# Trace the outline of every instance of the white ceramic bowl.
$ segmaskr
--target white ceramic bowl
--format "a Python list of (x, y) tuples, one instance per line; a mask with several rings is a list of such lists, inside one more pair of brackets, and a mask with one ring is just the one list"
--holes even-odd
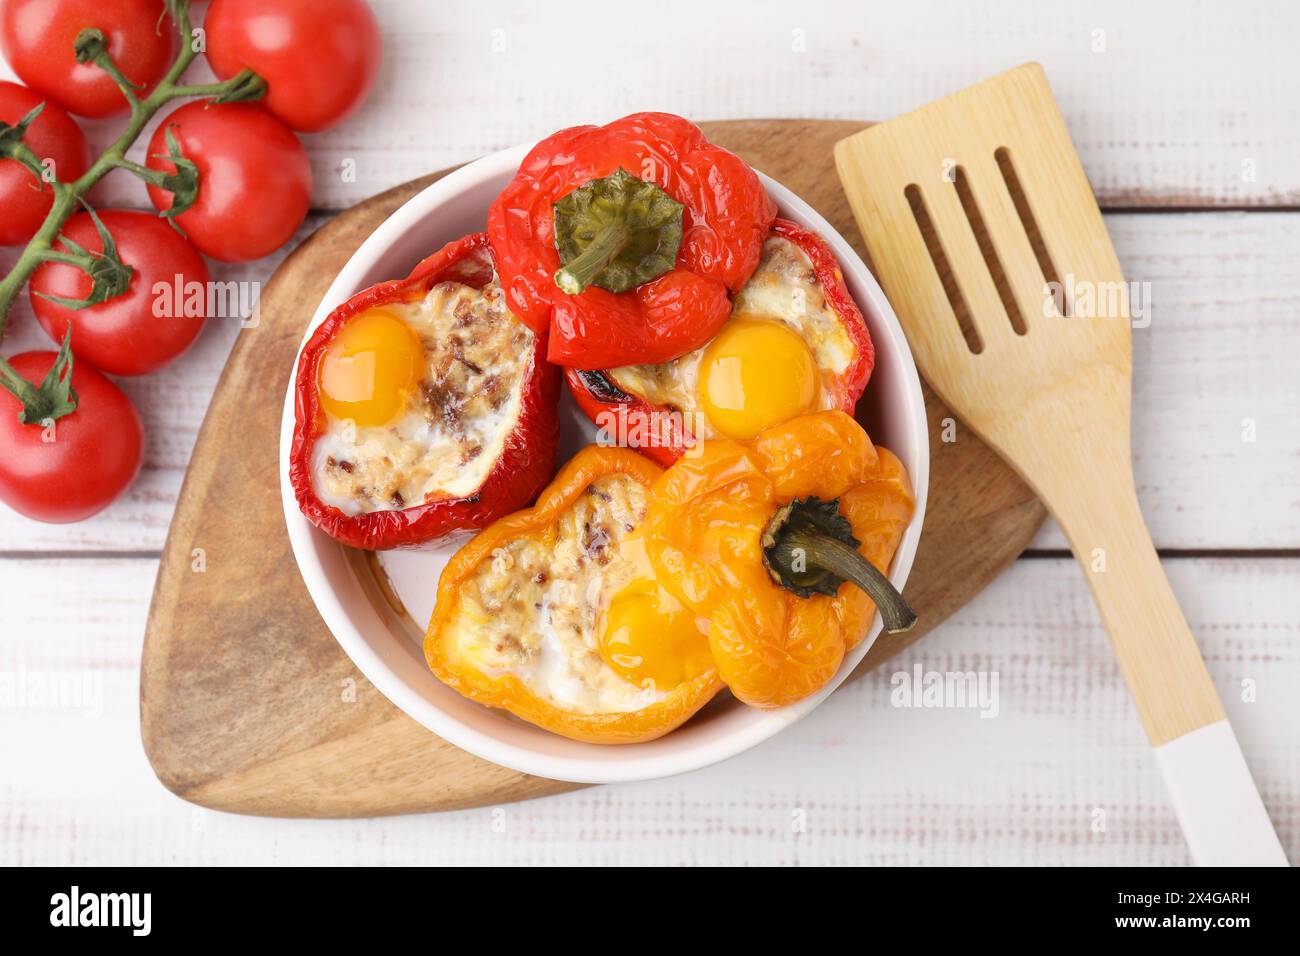
[[(778, 711), (762, 711), (746, 707), (724, 693), (681, 728), (655, 741), (633, 745), (601, 746), (561, 738), (504, 713), (472, 702), (438, 682), (426, 666), (419, 637), (432, 609), (437, 578), (456, 544), (420, 551), (384, 552), (374, 560), (344, 547), (313, 527), (300, 513), (286, 473), (294, 416), (292, 378), (283, 411), (280, 462), (283, 507), (290, 541), (303, 578), (323, 620), (357, 667), (389, 700), (438, 736), (484, 759), (530, 774), (567, 781), (602, 783), (656, 778), (704, 767), (743, 752), (802, 718), (827, 698), (865, 655), (882, 628), (878, 614), (869, 635), (845, 660), (836, 678), (817, 694)], [(929, 465), (928, 431), (920, 381), (901, 328), (880, 287), (851, 247), (819, 214), (785, 187), (759, 174), (783, 216), (819, 233), (830, 243), (842, 267), (848, 287), (866, 317), (876, 351), (875, 369), (857, 414), (876, 442), (892, 449), (906, 466), (916, 491), (916, 512), (893, 561), (890, 578), (901, 591), (913, 563), (925, 510)], [(448, 241), (485, 228), (487, 207), (512, 177), (530, 146), (495, 153), (448, 175), (412, 198), (371, 234), (337, 276), (314, 315), (303, 342), (332, 309), (359, 290), (382, 280), (404, 276), (416, 262)], [(562, 404), (565, 457), (595, 433), (567, 396)]]

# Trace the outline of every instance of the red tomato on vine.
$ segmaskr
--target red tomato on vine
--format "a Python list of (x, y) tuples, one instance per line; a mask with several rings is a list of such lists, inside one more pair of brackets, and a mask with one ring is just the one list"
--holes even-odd
[(41, 382), (40, 389), (28, 383), (28, 388), (51, 396), (56, 404), (70, 394), (75, 396), (76, 410), (55, 418), (23, 423), (18, 419), (24, 403), (8, 391), (0, 388), (0, 500), (27, 517), (46, 522), (73, 522), (92, 516), (116, 500), (139, 474), (145, 439), (140, 417), (127, 395), (100, 372), (86, 364), (75, 363), (68, 377), (66, 367), (57, 368), (61, 355), (52, 351), (32, 351), (10, 357), (9, 364), (27, 383)]
[(207, 57), (216, 75), (224, 80), (249, 67), (269, 84), (263, 103), (267, 109), (297, 131), (316, 132), (335, 126), (360, 106), (373, 87), (382, 54), (382, 43), (375, 15), (363, 0), (332, 0), (323, 8), (319, 0), (212, 0), (205, 22)]
[(78, 63), (74, 45), (82, 31), (92, 27), (103, 33), (109, 55), (142, 97), (162, 78), (176, 54), (176, 31), (169, 17), (165, 17), (163, 0), (0, 0), (0, 50), (16, 74), (30, 87), (77, 115), (100, 118), (128, 112), (129, 105), (112, 76), (94, 62)]
[[(80, 177), (90, 165), (90, 151), (84, 135), (74, 120), (59, 106), (32, 90), (15, 83), (0, 81), (0, 121), (16, 126), (38, 106), (43, 109), (23, 134), (22, 141), (48, 169), (51, 174), (65, 183)], [(53, 201), (51, 185), (15, 159), (0, 159), (0, 245), (17, 245), (30, 240), (48, 215)]]
[[(71, 328), (74, 355), (113, 375), (141, 375), (167, 364), (189, 348), (201, 330), (206, 317), (208, 272), (205, 262), (193, 245), (164, 220), (145, 212), (106, 209), (98, 215), (113, 238), (119, 258), (133, 270), (126, 291), (101, 303), (77, 309), (50, 299), (83, 300), (91, 293), (92, 281), (83, 269), (71, 264), (49, 261), (38, 268), (29, 283), (29, 296), (38, 321), (55, 342), (61, 342)], [(84, 212), (69, 220), (61, 234), (93, 255), (102, 252), (102, 243), (90, 215)]]
[[(178, 164), (167, 158), (171, 153), (170, 133), (182, 156), (197, 167), (198, 187), (192, 204), (173, 219), (203, 253), (223, 261), (246, 261), (270, 254), (290, 239), (306, 217), (311, 197), (311, 171), (307, 153), (291, 129), (255, 103), (217, 104), (199, 100), (178, 108), (159, 125), (150, 141), (148, 167), (164, 173), (176, 173)], [(173, 207), (173, 192), (150, 184), (149, 197), (156, 208), (165, 212)]]

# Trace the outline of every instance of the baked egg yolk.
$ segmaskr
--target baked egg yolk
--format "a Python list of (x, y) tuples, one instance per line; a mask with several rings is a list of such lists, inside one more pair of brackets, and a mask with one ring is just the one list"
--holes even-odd
[(710, 423), (724, 436), (735, 439), (749, 439), (768, 426), (787, 421), (810, 410), (818, 398), (819, 370), (813, 354), (802, 337), (778, 320), (734, 318), (727, 322), (706, 348), (701, 361), (698, 386), (701, 405)]
[(390, 310), (374, 307), (351, 318), (328, 345), (318, 365), (318, 389), (321, 403), (327, 414), (336, 419), (350, 419), (361, 427), (382, 425), (396, 418), (406, 405), (408, 395), (418, 383), (424, 350), (416, 332)]
[(707, 637), (707, 622), (687, 608), (657, 582), (644, 551), (644, 542), (630, 536), (621, 546), (624, 558), (634, 561), (635, 573), (612, 597), (604, 615), (604, 626), (600, 640), (601, 656), (609, 667), (635, 685), (666, 692), (705, 671), (713, 663)]

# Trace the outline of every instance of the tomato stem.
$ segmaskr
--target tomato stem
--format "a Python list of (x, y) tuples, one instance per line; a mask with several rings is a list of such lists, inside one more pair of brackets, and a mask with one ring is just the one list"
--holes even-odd
[[(246, 70), (224, 82), (200, 85), (183, 85), (179, 80), (198, 54), (193, 42), (188, 0), (169, 0), (167, 5), (180, 36), (180, 51), (159, 84), (143, 99), (138, 97), (135, 86), (120, 72), (103, 42), (103, 33), (94, 29), (82, 31), (73, 47), (81, 62), (92, 62), (113, 77), (131, 108), (130, 116), (122, 133), (95, 161), (81, 177), (69, 184), (54, 180), (49, 183), (54, 194), (52, 207), (43, 224), (27, 245), (10, 271), (0, 282), (0, 336), (2, 340), (13, 304), (32, 274), (53, 250), (62, 228), (88, 193), (107, 173), (116, 168), (127, 168), (139, 174), (124, 157), (159, 109), (176, 99), (208, 95), (222, 102), (259, 98), (265, 90), (265, 83), (260, 77)], [(23, 143), (7, 144), (5, 155), (19, 160), (39, 178), (41, 162)]]
[(172, 202), (168, 209), (160, 213), (168, 218), (172, 226), (184, 235), (183, 230), (176, 224), (175, 217), (189, 209), (197, 199), (199, 190), (199, 172), (195, 162), (184, 155), (172, 129), (169, 125), (164, 131), (168, 152), (159, 156), (170, 161), (174, 169), (171, 173), (153, 169), (123, 158), (115, 162), (117, 166), (132, 173), (149, 185), (172, 193)]
[(23, 138), (31, 124), (37, 119), (44, 109), (45, 105), (42, 101), (14, 126), (0, 120), (0, 156), (14, 159), (24, 166), (42, 183), (45, 179), (47, 172), (39, 157), (23, 142)]
[(39, 386), (34, 385), (26, 380), (4, 359), (0, 359), (0, 386), (12, 393), (22, 404), (17, 418), (22, 424), (44, 425), (76, 410), (78, 402), (76, 393), (72, 387), (73, 357), (71, 350), (71, 330), (69, 329), (54, 363)]
[(112, 77), (127, 101), (134, 109), (138, 103), (136, 92), (138, 86), (130, 81), (121, 71), (109, 53), (106, 39), (99, 29), (92, 27), (81, 31), (74, 42), (74, 51), (77, 61), (83, 64), (92, 63), (101, 68)]
[(162, 186), (168, 174), (161, 170), (156, 170), (127, 159), (123, 158), (114, 161), (114, 166), (132, 173), (149, 185)]
[(258, 99), (266, 92), (266, 81), (251, 70), (246, 69), (230, 79), (217, 83), (177, 87), (174, 94), (178, 97), (214, 97), (217, 102), (227, 103)]
[(93, 265), (93, 257), (90, 253), (78, 254), (51, 249), (44, 251), (41, 255), (41, 262), (56, 262), (71, 265), (88, 272)]

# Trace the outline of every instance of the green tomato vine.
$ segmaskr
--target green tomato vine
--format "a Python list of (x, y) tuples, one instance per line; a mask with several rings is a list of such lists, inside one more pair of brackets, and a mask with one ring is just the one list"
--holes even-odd
[[(0, 121), (0, 158), (16, 159), (53, 192), (53, 203), (45, 220), (0, 284), (0, 341), (4, 334), (13, 304), (36, 269), (45, 262), (60, 262), (81, 268), (92, 278), (92, 290), (84, 300), (56, 300), (66, 307), (78, 309), (100, 303), (125, 292), (131, 276), (131, 265), (122, 262), (108, 232), (84, 200), (91, 188), (113, 169), (125, 169), (147, 182), (173, 192), (179, 206), (170, 211), (173, 215), (192, 204), (199, 189), (195, 165), (181, 154), (173, 137), (168, 136), (169, 157), (178, 171), (169, 174), (126, 160), (126, 153), (158, 110), (175, 100), (207, 96), (220, 103), (254, 100), (265, 94), (265, 81), (248, 69), (221, 83), (184, 85), (180, 79), (199, 53), (190, 19), (190, 0), (166, 0), (165, 5), (180, 36), (180, 52), (157, 86), (142, 99), (109, 54), (103, 33), (94, 27), (82, 31), (73, 45), (78, 62), (95, 64), (112, 77), (131, 109), (123, 132), (77, 180), (65, 183), (50, 175), (22, 137), (43, 108), (43, 103), (14, 126)], [(69, 330), (55, 367), (39, 386), (25, 381), (4, 358), (0, 358), (0, 385), (16, 396), (23, 405), (19, 421), (39, 422), (71, 413), (76, 407), (76, 398), (69, 386), (73, 364)], [(79, 206), (87, 206), (102, 241), (102, 251), (95, 254), (59, 235), (63, 227)]]

